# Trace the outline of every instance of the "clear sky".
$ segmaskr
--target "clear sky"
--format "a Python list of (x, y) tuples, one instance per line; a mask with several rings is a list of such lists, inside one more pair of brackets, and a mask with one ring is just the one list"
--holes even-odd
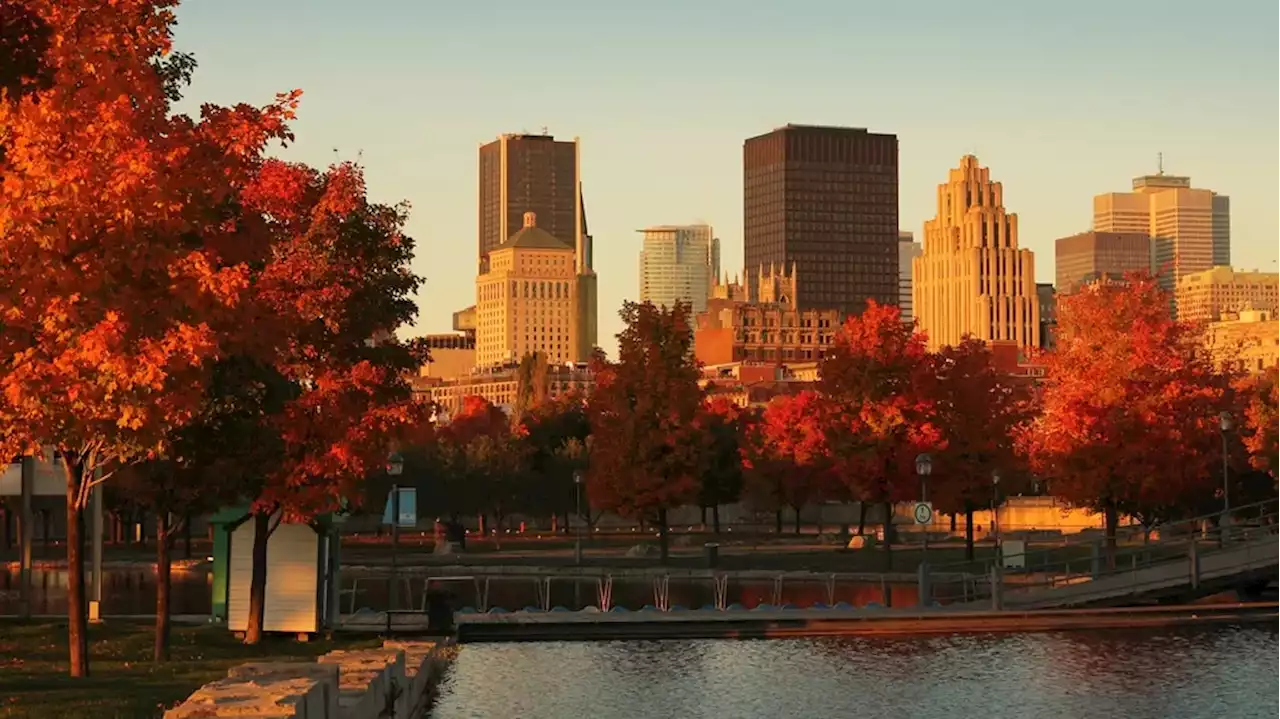
[(200, 62), (184, 108), (203, 102), (266, 104), (279, 90), (304, 89), (296, 142), (283, 156), (319, 165), (360, 155), (374, 200), (412, 202), (409, 232), (418, 242), (417, 270), (425, 279), (417, 330), (448, 331), (452, 312), (473, 303), (477, 237), (477, 147), (504, 132), (548, 132), (563, 139), (581, 137), (584, 190), (600, 282), (600, 343), (613, 353), (621, 301), (638, 296), (639, 228), (654, 224), (711, 223), (722, 241), (724, 268), (742, 263), (742, 141), (788, 122), (845, 125), (898, 134), (900, 146), (900, 226), (920, 236), (923, 222), (934, 215), (935, 189), (963, 154), (974, 153), (1003, 185), (1006, 208), (1019, 216), (1020, 243), (1036, 252), (1036, 277), (1053, 280), (1053, 240), (1089, 228), (1093, 194), (1127, 190), (1133, 176), (1154, 172), (1160, 151), (1167, 171), (1231, 197), (1233, 265), (1275, 271), (1277, 254), (1278, 21), (1276, 0), (1074, 0), (990, 0), (964, 3), (936, 0), (647, 0), (643, 2), (572, 0), (457, 2), (427, 0), (188, 0), (180, 8), (177, 44)]

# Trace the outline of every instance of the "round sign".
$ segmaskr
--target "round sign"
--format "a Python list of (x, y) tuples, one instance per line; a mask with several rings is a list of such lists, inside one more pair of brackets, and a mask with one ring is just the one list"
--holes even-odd
[(933, 511), (931, 505), (922, 502), (916, 504), (913, 511), (914, 519), (916, 524), (928, 524), (932, 521)]

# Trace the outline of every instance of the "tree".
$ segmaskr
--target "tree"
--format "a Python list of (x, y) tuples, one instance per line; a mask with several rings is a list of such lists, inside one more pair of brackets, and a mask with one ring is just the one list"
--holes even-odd
[(412, 321), (417, 312), (412, 296), (422, 281), (409, 269), (414, 243), (403, 231), (408, 206), (370, 203), (360, 167), (346, 162), (321, 173), (305, 166), (273, 160), (265, 162), (244, 195), (246, 210), (263, 218), (273, 239), (271, 259), (254, 278), (253, 307), (272, 332), (265, 351), (279, 372), (299, 389), (297, 397), (287, 402), (280, 414), (267, 420), (279, 429), (284, 445), (281, 464), (265, 471), (264, 486), (252, 504), (255, 535), (246, 643), (261, 640), (266, 578), (266, 547), (269, 536), (282, 520), (308, 521), (319, 514), (345, 509), (349, 498), (362, 498), (360, 483), (381, 472), (390, 449), (429, 417), (431, 406), (413, 401), (406, 375), (425, 358), (420, 344), (403, 344), (394, 337), (395, 329)]
[(697, 366), (691, 355), (692, 335), (689, 322), (689, 305), (678, 302), (674, 308), (659, 308), (648, 302), (638, 304), (627, 302), (620, 312), (626, 328), (619, 334), (619, 359), (617, 363), (596, 362), (596, 388), (588, 407), (593, 439), (588, 480), (591, 506), (658, 523), (662, 563), (669, 558), (667, 511), (696, 499), (699, 443), (695, 421), (702, 399)]
[(154, 659), (164, 662), (169, 655), (170, 599), (170, 553), (174, 538), (193, 514), (210, 512), (256, 493), (263, 467), (278, 466), (283, 446), (278, 433), (259, 419), (278, 414), (296, 389), (271, 367), (244, 356), (233, 356), (216, 364), (201, 407), (191, 423), (175, 431), (168, 440), (166, 456), (120, 469), (119, 490), (133, 502), (151, 511), (155, 515), (157, 567)]
[[(198, 409), (212, 363), (225, 354), (224, 341), (246, 325), (241, 309), (251, 262), (261, 260), (268, 247), (252, 223), (232, 222), (239, 193), (257, 169), (267, 141), (286, 140), (297, 93), (284, 96), (268, 108), (204, 106), (199, 122), (169, 111), (192, 66), (188, 57), (172, 53), (173, 3), (165, 0), (124, 0), (107, 4), (82, 0), (30, 0), (22, 3), (17, 46), (20, 90), (6, 79), (0, 109), (0, 394), (0, 445), (11, 454), (29, 454), (52, 444), (62, 458), (66, 479), (69, 640), (72, 676), (88, 676), (81, 517), (93, 487), (109, 479), (112, 469), (162, 455), (169, 432), (186, 424)], [(12, 4), (6, 4), (5, 44), (11, 40)]]
[(924, 337), (902, 321), (898, 309), (870, 301), (862, 315), (849, 317), (822, 362), (820, 388), (830, 401), (826, 424), (827, 442), (836, 461), (836, 472), (861, 507), (867, 502), (882, 504), (885, 517), (885, 567), (892, 567), (893, 502), (916, 497), (918, 486), (914, 465), (916, 454), (936, 448), (941, 438), (931, 421), (930, 384), (933, 380)]
[(1122, 284), (1094, 285), (1060, 300), (1058, 315), (1058, 348), (1045, 358), (1046, 374), (1041, 397), (1042, 413), (1030, 426), (1025, 439), (1034, 470), (1052, 481), (1055, 494), (1076, 505), (1104, 514), (1108, 556), (1113, 563), (1117, 528), (1121, 514), (1131, 515), (1147, 526), (1204, 510), (1215, 494), (1214, 465), (1221, 461), (1218, 415), (1225, 405), (1230, 377), (1216, 370), (1198, 342), (1196, 330), (1169, 317), (1169, 298), (1148, 275), (1133, 274)]
[(749, 469), (747, 473), (750, 496), (757, 497), (757, 502), (776, 509), (777, 530), (781, 532), (781, 507), (793, 509), (795, 533), (799, 534), (801, 529), (801, 509), (811, 503), (835, 498), (839, 487), (825, 433), (826, 405), (818, 393), (806, 391), (795, 395), (778, 396), (768, 405), (752, 429), (747, 452)]
[(703, 403), (696, 420), (699, 435), (703, 442), (700, 458), (698, 503), (703, 509), (703, 522), (705, 526), (705, 512), (708, 507), (712, 509), (713, 531), (720, 534), (720, 505), (737, 501), (742, 493), (744, 481), (743, 463), (744, 441), (742, 410), (735, 403), (723, 398), (717, 398)]
[(1277, 473), (1278, 439), (1278, 392), (1277, 367), (1272, 367), (1262, 373), (1252, 376), (1240, 383), (1241, 409), (1238, 416), (1243, 418), (1241, 437), (1248, 455), (1248, 464), (1252, 469), (1269, 474), (1274, 479)]
[(525, 413), (522, 420), (523, 440), (528, 448), (528, 483), (520, 506), (526, 511), (550, 514), (555, 528), (556, 517), (562, 514), (567, 518), (570, 510), (578, 514), (582, 508), (572, 506), (575, 495), (574, 474), (586, 470), (585, 442), (590, 433), (590, 425), (582, 398), (575, 395), (569, 395), (553, 401), (545, 401)]
[(930, 357), (936, 381), (931, 384), (933, 420), (942, 438), (932, 453), (933, 471), (928, 480), (928, 495), (938, 510), (953, 515), (963, 512), (965, 519), (966, 559), (972, 559), (974, 554), (973, 511), (993, 500), (993, 473), (1000, 471), (1006, 484), (1014, 475), (1018, 465), (1014, 444), (1015, 431), (1027, 417), (1029, 397), (1022, 387), (1007, 380), (993, 367), (990, 350), (983, 341), (967, 337), (957, 346), (948, 346)]

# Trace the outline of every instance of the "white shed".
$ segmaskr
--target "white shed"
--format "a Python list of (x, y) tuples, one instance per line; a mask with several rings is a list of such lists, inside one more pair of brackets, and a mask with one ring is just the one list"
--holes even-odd
[[(267, 545), (267, 568), (263, 631), (296, 634), (318, 632), (328, 624), (331, 613), (337, 609), (332, 597), (332, 579), (336, 576), (335, 535), (328, 531), (328, 522), (315, 525), (282, 523), (270, 535)], [(228, 629), (234, 632), (245, 632), (247, 625), (252, 565), (252, 549), (255, 533), (254, 521), (241, 521), (229, 534), (227, 553), (226, 617)]]

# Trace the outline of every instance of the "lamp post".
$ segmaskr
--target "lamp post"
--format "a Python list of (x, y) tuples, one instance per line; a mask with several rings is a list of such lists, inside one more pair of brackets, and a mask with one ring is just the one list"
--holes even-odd
[[(389, 636), (392, 630), (392, 615), (396, 608), (396, 582), (398, 578), (398, 534), (400, 515), (400, 494), (398, 484), (393, 482), (391, 486), (391, 565), (388, 580), (388, 608), (386, 613), (385, 632)], [(392, 477), (398, 477), (403, 473), (404, 465), (403, 457), (397, 452), (392, 452), (388, 457), (386, 465), (386, 473)]]
[(1222, 478), (1223, 500), (1223, 514), (1220, 522), (1223, 538), (1225, 540), (1229, 521), (1230, 505), (1229, 482), (1229, 460), (1228, 433), (1234, 429), (1234, 417), (1230, 412), (1224, 411), (1219, 414), (1219, 419), (1222, 441)]
[(994, 542), (999, 555), (1000, 541), (999, 510), (999, 487), (1001, 480), (1001, 474), (999, 468), (992, 471), (992, 524), (994, 536)]
[[(932, 522), (932, 513), (930, 512), (929, 522), (922, 524), (922, 557), (918, 567), (918, 602), (920, 607), (929, 607), (932, 603), (931, 591), (929, 586), (928, 563), (928, 547), (929, 529)], [(922, 505), (927, 502), (927, 477), (931, 474), (932, 464), (930, 454), (922, 453), (916, 457), (915, 463), (917, 475), (919, 479), (920, 501)], [(919, 516), (914, 516), (915, 521), (919, 521)]]
[(573, 478), (575, 494), (575, 514), (578, 520), (575, 530), (575, 540), (574, 549), (575, 565), (581, 566), (583, 557), (582, 537), (583, 519), (581, 509), (581, 489), (583, 481), (583, 476), (581, 470), (575, 470), (573, 474)]

